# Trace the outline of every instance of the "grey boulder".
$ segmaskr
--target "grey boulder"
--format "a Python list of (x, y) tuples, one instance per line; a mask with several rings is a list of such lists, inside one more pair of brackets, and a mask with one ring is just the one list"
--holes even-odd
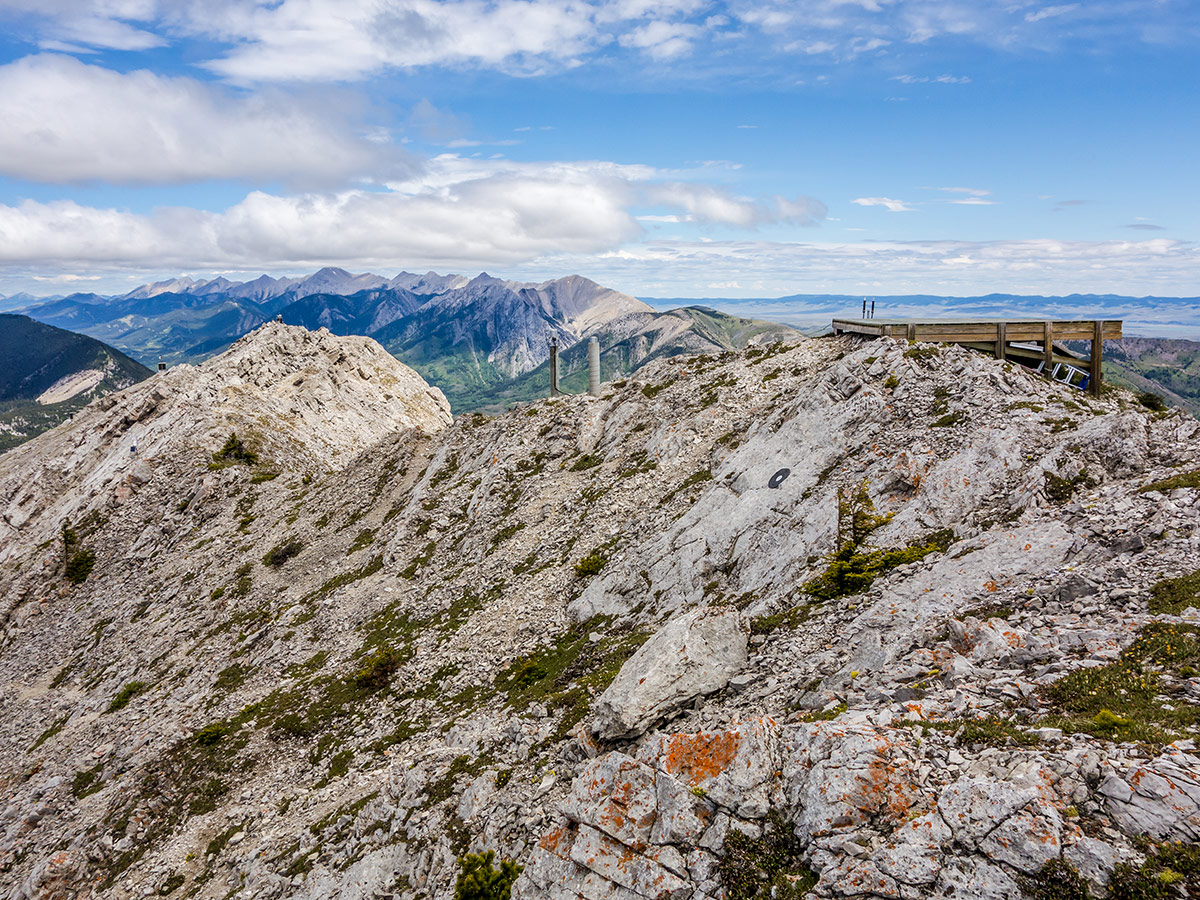
[(635, 737), (643, 733), (661, 718), (679, 709), (696, 698), (721, 690), (747, 663), (748, 634), (743, 618), (737, 610), (729, 608), (702, 608), (673, 620), (658, 632), (624, 664), (613, 681), (596, 702), (592, 730), (597, 737), (608, 740)]

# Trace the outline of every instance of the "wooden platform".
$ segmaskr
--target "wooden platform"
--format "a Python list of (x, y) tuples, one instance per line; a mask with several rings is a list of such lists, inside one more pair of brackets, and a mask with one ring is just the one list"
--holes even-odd
[[(835, 318), (832, 323), (834, 333), (853, 333), (877, 337), (888, 336), (918, 341), (955, 343), (992, 353), (999, 359), (1013, 359), (1042, 369), (1049, 376), (1057, 366), (1067, 365), (1087, 373), (1087, 386), (1093, 395), (1098, 395), (1102, 384), (1102, 341), (1121, 339), (1122, 320), (943, 319)], [(1090, 356), (1085, 361), (1054, 341), (1085, 340), (1092, 342)]]

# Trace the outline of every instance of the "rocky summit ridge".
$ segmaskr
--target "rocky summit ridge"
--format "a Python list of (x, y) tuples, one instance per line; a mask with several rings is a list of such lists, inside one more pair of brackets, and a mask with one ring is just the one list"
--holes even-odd
[(71, 422), (0, 458), (0, 683), (0, 887), (11, 900), (77, 897), (450, 898), (462, 854), (489, 850), (522, 866), (513, 898), (565, 898), (938, 897), (1179, 896), (1199, 891), (1200, 761), (1193, 742), (1200, 719), (1200, 423), (1174, 412), (1149, 412), (1118, 390), (1096, 399), (962, 348), (840, 337), (655, 361), (593, 398), (570, 396), (450, 421), (443, 399), (371, 341), (269, 324), (201, 367), (180, 367), (95, 403)]

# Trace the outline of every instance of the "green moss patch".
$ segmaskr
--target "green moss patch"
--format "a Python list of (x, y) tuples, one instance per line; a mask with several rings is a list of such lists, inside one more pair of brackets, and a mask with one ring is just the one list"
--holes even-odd
[(131, 681), (124, 685), (113, 698), (105, 712), (109, 713), (117, 711), (125, 707), (134, 697), (143, 692), (150, 686), (146, 683), (141, 681)]
[(330, 578), (319, 588), (304, 599), (308, 600), (321, 599), (338, 589), (374, 574), (383, 568), (383, 555), (376, 555), (367, 563), (360, 567)]
[(1190, 606), (1200, 608), (1200, 569), (1191, 574), (1171, 579), (1161, 580), (1152, 587), (1148, 603), (1150, 613), (1158, 615), (1163, 614), (1178, 615)]
[(1097, 483), (1088, 473), (1086, 469), (1082, 469), (1078, 474), (1068, 479), (1049, 471), (1045, 472), (1045, 488), (1047, 496), (1052, 502), (1061, 505), (1069, 501), (1079, 489), (1093, 488)]
[(589, 640), (588, 635), (605, 627), (607, 618), (596, 618), (561, 635), (556, 641), (512, 662), (496, 679), (496, 687), (507, 695), (508, 704), (519, 709), (535, 702), (545, 704), (549, 710), (561, 712), (562, 718), (554, 740), (561, 739), (586, 716), (592, 699), (610, 685), (624, 663), (650, 637), (650, 633), (634, 631), (610, 634), (595, 642)]
[[(1078, 669), (1041, 689), (1042, 697), (1057, 714), (1043, 720), (1045, 724), (1114, 741), (1140, 741), (1153, 744), (1163, 744), (1184, 736), (1184, 732), (1200, 723), (1200, 709), (1184, 696), (1181, 678), (1200, 663), (1200, 628), (1153, 622), (1141, 630), (1133, 643), (1116, 662), (1102, 666)], [(1167, 704), (1157, 698), (1163, 693), (1171, 698)]]
[(1072, 865), (1062, 858), (1050, 860), (1033, 876), (1019, 876), (1018, 881), (1023, 892), (1031, 900), (1091, 900), (1091, 894), (1086, 882)]
[(724, 888), (727, 900), (800, 900), (817, 885), (818, 877), (803, 861), (801, 841), (794, 835), (793, 829), (774, 814), (759, 838), (753, 838), (732, 828), (727, 832), (718, 869), (718, 876)]
[(1146, 860), (1139, 866), (1129, 863), (1119, 864), (1111, 873), (1108, 897), (1112, 900), (1176, 900), (1176, 898), (1200, 896), (1200, 847), (1193, 844), (1169, 843), (1145, 846)]
[(77, 799), (81, 799), (99, 791), (102, 787), (101, 774), (103, 763), (99, 763), (90, 769), (76, 773), (72, 781), (71, 792)]
[(1200, 469), (1192, 472), (1181, 473), (1162, 480), (1150, 483), (1140, 488), (1140, 492), (1149, 492), (1153, 491), (1165, 493), (1175, 489), (1185, 488), (1200, 489)]

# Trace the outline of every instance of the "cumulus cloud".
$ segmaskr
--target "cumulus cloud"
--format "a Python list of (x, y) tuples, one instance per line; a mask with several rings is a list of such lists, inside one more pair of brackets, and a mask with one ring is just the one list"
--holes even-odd
[(652, 58), (658, 60), (667, 60), (688, 54), (691, 50), (691, 41), (700, 35), (701, 29), (697, 26), (677, 22), (673, 23), (656, 19), (621, 36), (618, 41), (622, 46), (642, 49)]
[(605, 251), (643, 235), (637, 212), (650, 206), (676, 221), (750, 228), (763, 224), (813, 224), (826, 215), (823, 203), (804, 197), (743, 198), (717, 186), (662, 180), (654, 169), (599, 161), (545, 164), (469, 159), (448, 154), (433, 158), (420, 172), (391, 184), (387, 190), (353, 190), (285, 196), (256, 191), (222, 213), (169, 207), (146, 214), (84, 206), (68, 201), (0, 206), (0, 262), (15, 266), (78, 266), (80, 260), (108, 267), (252, 268), (333, 263), (370, 265), (385, 261), (414, 265), (465, 267), (511, 265), (550, 253), (591, 253)]
[[(577, 66), (623, 47), (658, 63), (689, 56), (697, 67), (725, 72), (722, 53), (702, 54), (693, 52), (704, 41), (752, 40), (753, 54), (765, 59), (771, 52), (825, 54), (848, 60), (867, 52), (892, 52), (896, 46), (946, 39), (1005, 48), (1031, 46), (1050, 48), (1067, 35), (1060, 21), (1070, 21), (1073, 35), (1096, 43), (1130, 39), (1128, 7), (1112, 3), (1052, 5), (1034, 9), (1031, 0), (804, 0), (726, 0), (722, 5), (706, 0), (385, 0), (249, 0), (0, 0), (0, 20), (15, 18), (41, 47), (75, 52), (101, 49), (142, 50), (200, 36), (214, 47), (210, 69), (235, 82), (355, 80), (386, 70), (436, 66), (487, 68), (518, 74), (535, 74)], [(1139, 9), (1134, 37), (1148, 43), (1186, 39), (1172, 3)]]
[(913, 211), (913, 208), (905, 201), (884, 197), (865, 197), (854, 199), (852, 202), (858, 205), (866, 207), (884, 207), (892, 212), (900, 212)]
[(100, 180), (124, 183), (166, 183), (208, 179), (261, 177), (312, 183), (402, 172), (414, 165), (390, 144), (356, 137), (346, 120), (331, 109), (309, 108), (277, 92), (245, 96), (186, 77), (166, 77), (147, 71), (120, 73), (60, 55), (42, 54), (0, 66), (0, 175), (54, 183)]
[(652, 204), (686, 209), (690, 221), (747, 228), (773, 224), (813, 225), (826, 217), (827, 207), (820, 201), (804, 197), (791, 199), (778, 195), (756, 200), (737, 196), (721, 187), (693, 183), (674, 182), (645, 186), (643, 193)]

